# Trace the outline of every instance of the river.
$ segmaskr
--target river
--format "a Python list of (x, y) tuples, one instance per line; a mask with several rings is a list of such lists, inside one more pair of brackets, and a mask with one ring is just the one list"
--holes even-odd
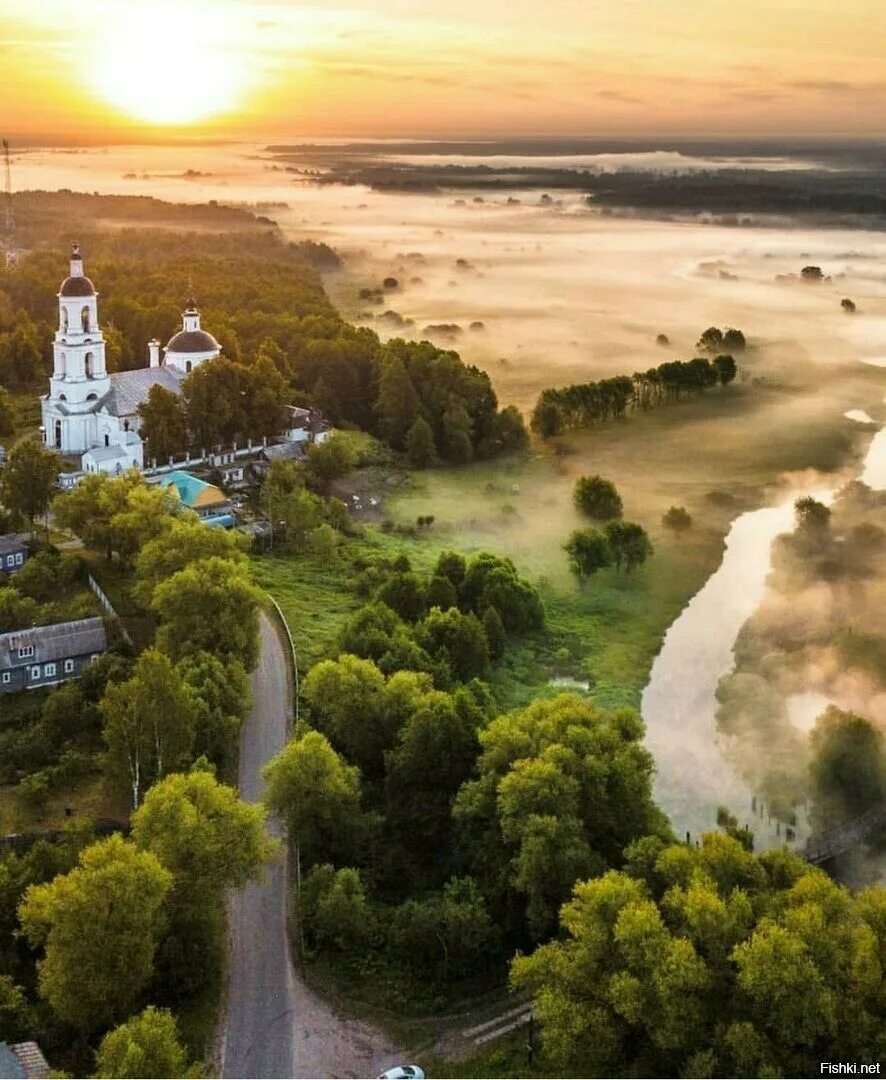
[[(751, 825), (758, 849), (784, 842), (774, 823), (752, 815), (752, 791), (726, 759), (722, 740), (716, 729), (716, 685), (734, 666), (734, 643), (744, 622), (751, 616), (763, 598), (774, 538), (792, 527), (794, 498), (809, 492), (798, 491), (782, 504), (744, 513), (735, 520), (727, 536), (722, 563), (670, 627), (652, 669), (640, 706), (647, 727), (646, 742), (656, 761), (655, 796), (680, 837), (688, 831), (694, 836), (714, 827), (718, 806), (726, 806), (742, 825)], [(873, 489), (886, 489), (886, 426), (873, 436), (859, 477)], [(816, 497), (827, 498), (830, 493), (815, 492)]]

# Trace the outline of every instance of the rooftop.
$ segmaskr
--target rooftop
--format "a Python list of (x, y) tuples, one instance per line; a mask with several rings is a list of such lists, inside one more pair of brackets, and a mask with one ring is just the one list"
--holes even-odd
[(178, 395), (181, 391), (181, 382), (184, 376), (173, 368), (161, 366), (117, 372), (110, 375), (111, 389), (102, 402), (111, 414), (118, 417), (134, 415), (140, 404), (146, 401), (152, 386), (158, 385)]
[(190, 473), (180, 470), (175, 470), (154, 481), (166, 488), (173, 487), (177, 493), (182, 504), (190, 508), (202, 508), (229, 501), (223, 491), (217, 487), (204, 481)]
[(166, 348), (167, 353), (182, 353), (186, 354), (219, 351), (221, 347), (216, 339), (206, 331), (200, 330), (182, 330), (176, 333), (169, 341)]
[[(100, 616), (84, 619), (11, 631), (0, 635), (0, 670), (10, 670), (28, 663), (40, 663), (72, 657), (104, 652), (108, 646), (104, 622)], [(35, 649), (33, 656), (19, 660), (18, 652), (31, 646)]]
[(21, 551), (28, 546), (23, 534), (8, 534), (0, 537), (0, 556)]

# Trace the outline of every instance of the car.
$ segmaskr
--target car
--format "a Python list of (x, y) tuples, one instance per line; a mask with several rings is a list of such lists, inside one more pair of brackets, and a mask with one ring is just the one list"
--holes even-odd
[(378, 1080), (425, 1080), (425, 1074), (423, 1070), (416, 1065), (396, 1065), (385, 1071), (380, 1074)]

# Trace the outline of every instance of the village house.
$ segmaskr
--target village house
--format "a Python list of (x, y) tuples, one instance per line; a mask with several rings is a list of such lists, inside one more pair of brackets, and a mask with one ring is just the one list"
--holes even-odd
[(182, 470), (175, 470), (152, 481), (175, 495), (183, 507), (195, 511), (205, 524), (230, 528), (235, 524), (230, 499), (220, 488)]
[(0, 572), (6, 575), (12, 574), (22, 567), (29, 557), (29, 549), (22, 535), (18, 534), (9, 534), (0, 537)]
[(12, 631), (0, 635), (0, 694), (55, 685), (79, 676), (85, 666), (107, 650), (107, 637), (104, 621), (100, 616), (73, 621)]

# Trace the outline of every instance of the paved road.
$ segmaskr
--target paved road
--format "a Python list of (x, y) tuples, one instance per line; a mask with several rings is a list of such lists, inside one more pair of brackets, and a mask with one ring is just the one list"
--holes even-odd
[[(278, 1077), (373, 1077), (398, 1059), (386, 1037), (360, 1023), (338, 1015), (303, 983), (291, 962), (286, 925), (287, 877), (285, 862), (271, 867), (262, 884), (251, 884), (234, 895), (231, 913), (231, 944), (229, 966), (228, 1007), (222, 1050), (222, 1076), (227, 1077), (273, 1078)], [(260, 767), (283, 747), (288, 735), (290, 707), (286, 652), (271, 621), (263, 614), (260, 628), (261, 646), (259, 663), (252, 677), (254, 708), (243, 726), (238, 779), (242, 796), (257, 802), (261, 793)], [(271, 831), (281, 836), (278, 823), (272, 823)]]

